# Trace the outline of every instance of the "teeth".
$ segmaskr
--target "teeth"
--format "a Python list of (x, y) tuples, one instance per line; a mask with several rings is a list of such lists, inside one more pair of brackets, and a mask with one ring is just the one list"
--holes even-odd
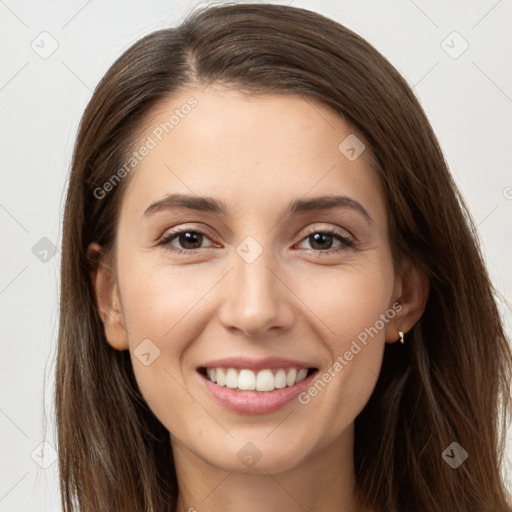
[(218, 368), (220, 369), (213, 369), (213, 371), (215, 375), (216, 383), (220, 386), (225, 386), (225, 374), (223, 370), (224, 369)]
[(297, 371), (295, 368), (292, 368), (288, 373), (286, 378), (286, 382), (287, 386), (291, 386), (296, 383)]
[(208, 368), (206, 373), (209, 380), (220, 386), (225, 386), (232, 389), (247, 390), (253, 390), (265, 392), (292, 386), (299, 383), (307, 377), (308, 370), (304, 368), (298, 370), (295, 368), (271, 370), (272, 369), (264, 369), (257, 372), (248, 369), (220, 368)]
[(286, 373), (285, 373), (284, 369), (279, 369), (275, 376), (274, 377), (274, 384), (275, 388), (279, 388), (278, 389), (286, 387)]
[(238, 388), (241, 390), (256, 390), (256, 377), (253, 371), (244, 369), (242, 369), (238, 377)]
[(226, 387), (234, 389), (238, 387), (238, 374), (236, 370), (230, 367), (227, 371), (226, 375), (225, 382)]
[(256, 391), (271, 391), (275, 388), (274, 383), (274, 377), (271, 370), (260, 370), (256, 378)]
[(307, 369), (300, 369), (297, 374), (297, 378), (296, 383), (298, 383), (305, 379), (305, 378), (307, 374)]

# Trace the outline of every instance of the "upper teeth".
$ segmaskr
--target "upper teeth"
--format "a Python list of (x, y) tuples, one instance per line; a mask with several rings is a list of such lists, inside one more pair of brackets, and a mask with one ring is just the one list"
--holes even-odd
[(243, 390), (270, 391), (288, 386), (292, 386), (304, 380), (307, 374), (308, 370), (304, 368), (298, 370), (294, 368), (286, 369), (265, 369), (261, 370), (256, 373), (249, 369), (221, 368), (207, 368), (207, 375), (210, 380), (220, 386), (225, 386), (229, 388)]

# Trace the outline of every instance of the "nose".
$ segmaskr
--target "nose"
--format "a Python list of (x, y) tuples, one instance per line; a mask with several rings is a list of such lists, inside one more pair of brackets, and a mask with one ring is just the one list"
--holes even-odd
[(288, 329), (294, 322), (293, 294), (287, 283), (285, 274), (272, 255), (271, 251), (264, 250), (254, 261), (248, 262), (236, 252), (233, 253), (233, 270), (226, 276), (224, 300), (219, 311), (220, 322), (228, 330), (251, 337), (268, 336), (269, 331), (276, 332)]

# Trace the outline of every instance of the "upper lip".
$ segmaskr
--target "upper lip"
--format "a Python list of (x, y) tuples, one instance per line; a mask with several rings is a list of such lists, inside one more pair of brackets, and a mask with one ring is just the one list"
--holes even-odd
[(310, 363), (287, 358), (275, 357), (269, 357), (257, 359), (244, 357), (230, 357), (208, 361), (201, 366), (204, 368), (228, 368), (243, 369), (258, 370), (276, 368), (290, 368), (290, 367), (298, 369), (306, 368), (307, 369), (316, 367), (314, 363)]

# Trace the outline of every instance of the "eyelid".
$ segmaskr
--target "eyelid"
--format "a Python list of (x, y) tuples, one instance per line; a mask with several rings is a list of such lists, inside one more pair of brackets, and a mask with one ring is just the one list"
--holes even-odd
[(309, 236), (317, 232), (327, 232), (334, 233), (342, 237), (351, 239), (355, 244), (357, 241), (357, 237), (354, 236), (353, 233), (345, 228), (342, 228), (338, 226), (330, 225), (320, 225), (316, 224), (310, 225), (299, 232), (296, 236), (300, 236), (302, 237), (300, 241), (305, 237)]

